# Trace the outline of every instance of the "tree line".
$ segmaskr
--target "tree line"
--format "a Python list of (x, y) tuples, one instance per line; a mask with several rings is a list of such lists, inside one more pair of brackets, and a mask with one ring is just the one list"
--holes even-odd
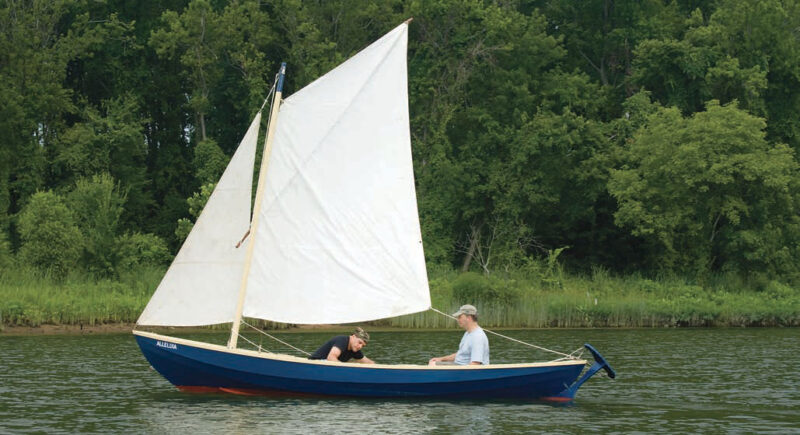
[(60, 276), (77, 270), (108, 277), (144, 264), (164, 265), (179, 247), (271, 85), (280, 61), (289, 64), (285, 95), (303, 87), (410, 17), (408, 61), (412, 144), (423, 238), (428, 263), (492, 273), (558, 258), (575, 271), (601, 267), (617, 273), (680, 274), (701, 278), (720, 272), (800, 283), (800, 176), (796, 154), (800, 140), (800, 2), (785, 0), (548, 0), (352, 0), (168, 1), (4, 0), (0, 10), (0, 267), (31, 266)]

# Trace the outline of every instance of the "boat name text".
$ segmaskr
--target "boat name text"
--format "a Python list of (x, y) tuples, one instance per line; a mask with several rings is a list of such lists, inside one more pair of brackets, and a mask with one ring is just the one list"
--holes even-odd
[(160, 341), (156, 341), (156, 346), (169, 349), (177, 349), (177, 345), (173, 343), (166, 342)]

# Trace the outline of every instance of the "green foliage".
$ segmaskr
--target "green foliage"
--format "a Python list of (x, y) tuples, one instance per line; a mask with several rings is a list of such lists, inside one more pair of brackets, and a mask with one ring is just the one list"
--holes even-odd
[(148, 43), (160, 57), (179, 61), (189, 94), (187, 106), (196, 116), (196, 130), (198, 142), (207, 140), (216, 129), (232, 134), (238, 134), (223, 123), (207, 125), (207, 115), (216, 107), (226, 107), (249, 114), (253, 113), (253, 105), (257, 105), (265, 94), (268, 88), (262, 68), (267, 67), (265, 51), (273, 48), (274, 38), (272, 31), (273, 26), (268, 16), (256, 2), (233, 2), (220, 11), (208, 0), (192, 0), (182, 12), (165, 10), (161, 18), (166, 26), (154, 30)]
[(126, 226), (141, 219), (141, 215), (146, 214), (151, 200), (147, 190), (146, 170), (144, 163), (147, 150), (143, 138), (143, 125), (146, 121), (141, 118), (138, 98), (129, 92), (120, 97), (102, 101), (100, 111), (91, 105), (85, 105), (81, 115), (82, 120), (72, 125), (59, 140), (58, 152), (54, 159), (54, 169), (58, 172), (63, 182), (70, 184), (82, 178), (89, 178), (97, 174), (107, 174), (115, 179), (121, 186), (117, 188), (125, 191), (125, 207), (119, 217), (120, 223)]
[[(535, 285), (560, 292), (568, 274), (602, 268), (610, 273), (687, 274), (705, 284), (718, 275), (738, 276), (763, 294), (772, 282), (800, 283), (800, 176), (795, 155), (800, 146), (800, 5), (786, 0), (698, 2), (525, 1), (428, 0), (232, 1), (189, 0), (123, 8), (119, 2), (30, 1), (0, 4), (0, 241), (0, 262), (32, 263), (38, 249), (22, 209), (38, 191), (52, 190), (71, 211), (55, 217), (64, 228), (78, 228), (82, 235), (74, 264), (53, 264), (60, 276), (73, 269), (114, 278), (140, 263), (161, 262), (158, 236), (174, 252), (188, 232), (270, 86), (280, 61), (289, 63), (284, 96), (292, 94), (410, 17), (408, 61), (412, 148), (422, 234), (429, 268), (474, 269), (490, 276), (488, 282), (521, 269)], [(597, 307), (573, 314), (564, 295), (552, 308), (586, 319)], [(450, 278), (439, 283), (444, 294), (453, 291)]]
[(67, 203), (75, 217), (77, 225), (82, 234), (84, 252), (82, 262), (83, 267), (91, 273), (107, 276), (114, 274), (117, 261), (117, 252), (118, 246), (116, 237), (119, 221), (122, 214), (126, 198), (110, 175), (102, 174), (80, 179), (76, 182), (75, 187), (67, 196)]
[(219, 179), (228, 163), (228, 158), (222, 151), (214, 140), (209, 139), (204, 141), (199, 142), (194, 152), (194, 165), (196, 169), (196, 178), (204, 185), (211, 183), (215, 183)]
[(118, 258), (117, 271), (121, 274), (146, 267), (163, 267), (170, 261), (171, 256), (166, 244), (162, 239), (155, 235), (149, 234), (134, 233), (121, 235), (116, 240), (116, 250)]
[(221, 75), (221, 64), (215, 60), (220, 55), (215, 44), (218, 37), (216, 23), (219, 17), (208, 0), (195, 0), (190, 2), (185, 12), (181, 14), (174, 11), (167, 11), (161, 16), (168, 28), (155, 30), (150, 39), (150, 44), (160, 56), (179, 59), (181, 64), (186, 67), (185, 74), (194, 88), (187, 105), (199, 118), (200, 140), (206, 140), (205, 117), (211, 106), (209, 99), (210, 89)]
[(0, 190), (0, 213), (11, 215), (18, 213), (22, 205), (37, 191), (44, 187), (47, 164), (45, 150), (41, 145), (51, 143), (61, 123), (61, 117), (72, 109), (68, 91), (62, 87), (62, 81), (66, 74), (66, 64), (75, 51), (69, 48), (79, 38), (77, 34), (66, 35), (58, 23), (69, 9), (71, 2), (54, 2), (43, 0), (21, 3), (5, 3), (0, 6), (0, 72), (0, 124), (3, 140), (0, 152)]
[(770, 141), (787, 143), (796, 150), (800, 147), (800, 119), (796, 115), (798, 97), (800, 97), (800, 56), (800, 42), (793, 36), (800, 25), (800, 5), (793, 1), (775, 0), (742, 3), (730, 0), (721, 1), (709, 20), (709, 36), (729, 55), (739, 61), (743, 68), (756, 68), (766, 72), (768, 81), (764, 97), (765, 117), (771, 121), (766, 127)]
[(10, 270), (14, 261), (10, 247), (10, 244), (7, 239), (5, 232), (0, 231), (0, 270), (4, 271), (6, 270)]
[(717, 30), (704, 26), (693, 26), (689, 25), (685, 39), (651, 39), (643, 41), (635, 49), (634, 73), (631, 78), (634, 85), (641, 86), (657, 95), (664, 104), (678, 107), (686, 113), (690, 113), (702, 110), (704, 102), (710, 99), (716, 99), (726, 103), (736, 100), (746, 109), (760, 115), (764, 113), (764, 93), (767, 87), (767, 74), (760, 64), (744, 68), (738, 59), (732, 56), (718, 42)]
[(211, 195), (216, 185), (216, 182), (202, 185), (200, 191), (194, 193), (191, 197), (187, 199), (187, 203), (189, 206), (189, 212), (193, 219), (182, 218), (178, 220), (178, 224), (175, 231), (175, 234), (179, 241), (183, 241), (189, 233)]
[(486, 276), (472, 272), (467, 272), (458, 276), (452, 284), (452, 299), (458, 301), (463, 301), (463, 304), (472, 304), (491, 305), (495, 304), (506, 305), (510, 305), (514, 303), (519, 299), (520, 293), (513, 281)]
[[(677, 277), (650, 279), (635, 276), (617, 277), (605, 270), (596, 268), (591, 277), (568, 274), (562, 276), (562, 287), (556, 288), (528, 277), (528, 270), (511, 270), (505, 278), (492, 277), (494, 281), (476, 274), (457, 274), (444, 269), (436, 269), (431, 274), (431, 290), (434, 307), (450, 313), (469, 300), (448, 291), (459, 286), (472, 289), (472, 294), (480, 294), (492, 286), (503, 285), (519, 289), (518, 297), (509, 303), (491, 303), (477, 302), (480, 324), (487, 327), (668, 327), (695, 326), (800, 326), (800, 289), (775, 281), (768, 281), (764, 290), (758, 293), (746, 283), (730, 275), (713, 275), (708, 286), (701, 286)], [(456, 322), (431, 311), (392, 319), (387, 323), (393, 326), (416, 328), (458, 328)]]
[(120, 218), (125, 202), (125, 196), (110, 175), (104, 174), (79, 179), (65, 198), (52, 192), (36, 193), (20, 215), (19, 220), (23, 243), (20, 253), (22, 261), (62, 279), (70, 272), (84, 271), (95, 277), (117, 277), (121, 274), (142, 267), (161, 267), (169, 261), (170, 255), (164, 241), (155, 235), (135, 233), (118, 236)]
[(19, 326), (38, 326), (43, 324), (90, 325), (109, 323), (133, 323), (137, 319), (157, 285), (163, 274), (163, 269), (139, 268), (125, 275), (121, 280), (115, 281), (104, 279), (98, 280), (82, 275), (71, 274), (57, 280), (40, 274), (23, 267), (0, 275), (0, 316), (6, 325)]
[(709, 271), (730, 268), (736, 270), (768, 270), (779, 274), (793, 271), (784, 269), (786, 265), (775, 258), (774, 253), (793, 249), (783, 244), (788, 239), (774, 233), (796, 230), (797, 222), (791, 188), (799, 168), (790, 149), (783, 144), (771, 145), (764, 138), (764, 120), (748, 114), (733, 104), (722, 106), (712, 100), (705, 111), (684, 119), (676, 109), (661, 109), (650, 117), (647, 125), (636, 134), (629, 150), (627, 166), (613, 172), (608, 190), (619, 200), (616, 222), (632, 229), (633, 234), (657, 242), (663, 249), (658, 257), (666, 270), (692, 270), (703, 275)]
[(67, 206), (63, 198), (52, 191), (38, 192), (32, 196), (19, 215), (19, 227), (22, 243), (19, 253), (22, 262), (37, 268), (59, 278), (63, 277), (77, 266), (85, 242), (82, 236), (73, 213)]

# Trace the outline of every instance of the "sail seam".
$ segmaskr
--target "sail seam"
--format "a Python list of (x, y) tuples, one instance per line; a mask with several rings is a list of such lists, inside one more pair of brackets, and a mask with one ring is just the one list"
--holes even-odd
[[(377, 63), (357, 91), (353, 95), (346, 106), (342, 109), (337, 118), (315, 144), (312, 149), (303, 160), (296, 163), (294, 173), (281, 189), (272, 195), (270, 203), (264, 205), (260, 214), (265, 215), (272, 211), (280, 202), (280, 198), (283, 192), (300, 181), (304, 181), (315, 202), (324, 210), (324, 203), (308, 181), (303, 169), (312, 161), (327, 139), (340, 123), (349, 110), (362, 94), (364, 90), (370, 83), (375, 75), (390, 57), (396, 48), (398, 43), (403, 40), (402, 33), (395, 37), (382, 59)], [(392, 290), (364, 279), (362, 274), (338, 259), (338, 256), (326, 249), (329, 258), (343, 269), (348, 271), (352, 276), (361, 281), (368, 287), (377, 289)], [(278, 237), (271, 228), (267, 226), (261, 230), (266, 230), (274, 240)], [(291, 97), (284, 100), (284, 104), (292, 104)], [(333, 232), (334, 237), (339, 235)]]
[[(300, 170), (305, 167), (311, 160), (334, 129), (340, 122), (358, 97), (360, 96), (364, 89), (389, 56), (387, 55), (392, 52), (397, 44), (402, 38), (398, 37), (392, 44), (386, 55), (381, 60), (373, 69), (362, 85), (349, 101), (347, 106), (342, 110), (336, 120), (328, 129), (322, 137), (317, 141), (312, 150), (302, 162), (296, 166), (297, 169), (289, 181), (285, 183), (280, 192), (275, 192), (274, 196), (271, 202), (263, 209), (262, 213), (266, 213), (271, 210), (273, 206), (284, 191), (293, 185), (298, 176), (302, 176), (304, 172)], [(316, 202), (322, 204), (315, 192), (311, 190)], [(283, 104), (290, 104), (289, 99), (285, 99)]]

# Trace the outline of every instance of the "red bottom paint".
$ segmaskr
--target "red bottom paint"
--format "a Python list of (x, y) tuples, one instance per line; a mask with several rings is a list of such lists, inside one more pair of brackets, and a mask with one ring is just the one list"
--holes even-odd
[(177, 390), (178, 389), (183, 392), (194, 393), (214, 393), (219, 392), (219, 387), (191, 386), (177, 386)]
[(215, 387), (199, 386), (176, 386), (181, 392), (194, 393), (224, 393), (247, 396), (260, 396), (283, 397), (325, 397), (322, 395), (284, 391), (276, 390), (253, 389), (239, 388)]
[[(181, 392), (202, 394), (215, 393), (223, 393), (246, 396), (279, 397), (310, 397), (314, 398), (325, 397), (331, 397), (323, 395), (306, 393), (291, 392), (276, 390), (237, 388), (199, 386), (198, 386), (176, 386)], [(574, 398), (551, 396), (553, 397), (542, 397), (534, 400), (540, 401), (556, 403), (572, 402)]]
[(574, 400), (573, 398), (565, 397), (559, 397), (556, 396), (552, 397), (542, 397), (538, 399), (538, 400), (550, 402), (569, 402)]

